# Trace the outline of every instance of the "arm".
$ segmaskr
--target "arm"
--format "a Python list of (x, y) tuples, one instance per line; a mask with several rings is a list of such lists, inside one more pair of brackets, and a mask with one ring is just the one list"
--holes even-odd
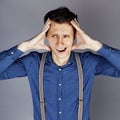
[(80, 29), (79, 24), (76, 19), (71, 21), (72, 26), (76, 29), (76, 37), (77, 41), (75, 45), (74, 44), (72, 49), (74, 50), (75, 49), (79, 49), (83, 50), (84, 49), (88, 49), (93, 51), (99, 53), (99, 55), (100, 55), (109, 61), (108, 63), (113, 65), (116, 69), (120, 71), (120, 61), (119, 63), (120, 59), (120, 50), (114, 49), (105, 45), (104, 45), (98, 41), (93, 39), (86, 34), (85, 32)]
[[(117, 64), (115, 65), (113, 64), (117, 62), (118, 63), (117, 61), (115, 62), (110, 62), (113, 61), (115, 57), (119, 55), (118, 53), (118, 55), (116, 54), (116, 50), (114, 51), (111, 51), (111, 49), (112, 49), (114, 50), (114, 49), (110, 47), (105, 45), (103, 45), (103, 47), (98, 51), (96, 52), (99, 54), (94, 54), (90, 52), (83, 53), (83, 55), (85, 55), (85, 57), (83, 57), (87, 64), (91, 65), (90, 66), (91, 71), (95, 74), (93, 75), (105, 75), (107, 76), (118, 77), (119, 79), (120, 75), (119, 65), (118, 67), (119, 64)], [(111, 56), (114, 54), (111, 52), (115, 52), (116, 55), (115, 56), (113, 59), (113, 56), (111, 61), (109, 59), (109, 55)], [(118, 62), (119, 60), (117, 58)], [(104, 57), (103, 55), (104, 53)]]
[(16, 46), (8, 50), (4, 51), (0, 53), (0, 73), (1, 73), (7, 69), (8, 67), (9, 66), (17, 59), (24, 53), (16, 48), (18, 47)]
[(22, 63), (22, 59), (18, 59), (23, 53), (33, 49), (36, 50), (44, 49), (49, 50), (49, 47), (44, 44), (45, 36), (46, 38), (46, 33), (48, 30), (50, 26), (50, 21), (48, 20), (45, 25), (41, 33), (31, 39), (24, 42), (23, 42), (17, 46), (15, 46), (15, 47), (8, 50), (4, 51), (1, 53), (0, 54), (0, 79), (7, 79), (13, 77), (21, 76), (25, 76), (26, 75), (24, 65)]
[(26, 72), (22, 63), (22, 61), (21, 63), (19, 59), (19, 62), (17, 59), (24, 53), (16, 48), (18, 47), (16, 46), (12, 48), (1, 53), (0, 54), (0, 78), (1, 80), (10, 78), (14, 78), (16, 75), (16, 77), (19, 76), (25, 76), (26, 74)]
[(103, 47), (97, 51), (98, 54), (102, 56), (106, 59), (116, 68), (120, 71), (120, 50), (116, 49), (106, 45), (103, 45)]
[(44, 49), (50, 51), (50, 48), (44, 44), (44, 41), (46, 37), (46, 32), (49, 30), (51, 21), (50, 22), (49, 18), (44, 26), (44, 28), (43, 28), (41, 33), (29, 40), (21, 43), (22, 44), (19, 44), (17, 48), (22, 51), (25, 52), (29, 51), (30, 50), (37, 50)]
[(87, 49), (91, 50), (95, 52), (99, 50), (101, 47), (102, 49), (102, 43), (101, 43), (98, 41), (91, 38), (81, 29), (80, 28), (79, 24), (76, 19), (71, 21), (72, 26), (76, 29), (76, 37), (77, 41), (75, 45), (74, 44), (72, 50), (77, 49), (83, 50)]

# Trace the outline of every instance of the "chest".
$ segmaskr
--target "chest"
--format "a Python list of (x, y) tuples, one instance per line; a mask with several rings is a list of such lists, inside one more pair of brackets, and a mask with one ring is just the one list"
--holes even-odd
[(47, 66), (46, 64), (44, 71), (44, 78), (43, 76), (44, 82), (43, 81), (44, 85), (44, 93), (46, 98), (55, 98), (55, 96), (58, 97), (56, 96), (61, 96), (61, 94), (64, 99), (66, 96), (70, 96), (71, 94), (71, 93), (75, 92), (77, 95), (78, 91), (78, 81), (79, 83), (78, 76), (78, 72), (77, 67), (78, 66), (70, 64), (72, 65), (70, 65), (63, 67), (50, 66)]

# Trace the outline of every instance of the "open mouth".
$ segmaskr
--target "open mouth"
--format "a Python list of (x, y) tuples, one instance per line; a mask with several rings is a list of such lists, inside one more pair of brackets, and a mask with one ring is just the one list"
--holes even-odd
[(68, 48), (63, 48), (65, 49), (57, 49), (58, 52), (63, 52)]

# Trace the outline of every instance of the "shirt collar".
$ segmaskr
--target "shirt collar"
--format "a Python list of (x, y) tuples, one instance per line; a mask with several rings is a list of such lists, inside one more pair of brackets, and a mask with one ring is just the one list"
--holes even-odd
[[(47, 52), (46, 61), (47, 62), (52, 62), (53, 64), (52, 56), (51, 52)], [(75, 60), (74, 53), (72, 50), (70, 57), (70, 58), (67, 64), (72, 63), (74, 63)]]

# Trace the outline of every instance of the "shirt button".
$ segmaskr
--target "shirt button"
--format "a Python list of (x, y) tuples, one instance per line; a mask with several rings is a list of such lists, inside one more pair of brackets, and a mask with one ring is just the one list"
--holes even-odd
[(62, 114), (61, 110), (60, 112), (59, 110), (59, 114)]
[(61, 98), (58, 98), (59, 101), (61, 101)]
[(59, 86), (63, 85), (61, 84), (60, 82)]
[(15, 52), (11, 52), (11, 55), (15, 54), (13, 53)]
[(59, 71), (61, 71), (61, 68), (59, 68)]

